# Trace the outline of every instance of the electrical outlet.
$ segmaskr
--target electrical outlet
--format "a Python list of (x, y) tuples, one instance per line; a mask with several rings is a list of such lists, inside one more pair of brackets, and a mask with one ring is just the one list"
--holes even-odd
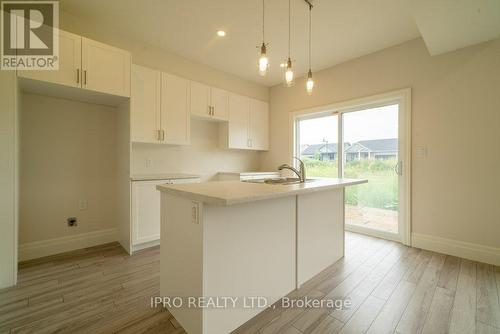
[(73, 227), (78, 225), (78, 222), (77, 217), (71, 217), (67, 218), (67, 223), (68, 227)]
[(86, 200), (79, 200), (78, 205), (79, 209), (82, 210), (87, 210), (88, 208), (88, 201)]
[(153, 164), (152, 159), (149, 159), (149, 158), (145, 160), (145, 167), (147, 168), (151, 168)]

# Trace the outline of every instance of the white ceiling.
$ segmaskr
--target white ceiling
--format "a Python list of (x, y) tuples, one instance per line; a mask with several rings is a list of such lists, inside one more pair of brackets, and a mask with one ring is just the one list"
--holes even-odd
[[(266, 0), (266, 40), (269, 44), (270, 71), (266, 77), (260, 77), (257, 72), (258, 46), (261, 42), (261, 0), (72, 0), (60, 0), (61, 9), (78, 17), (118, 29), (130, 37), (161, 48), (165, 50), (263, 85), (272, 86), (282, 81), (283, 73), (279, 65), (287, 55), (288, 30), (288, 0)], [(427, 28), (436, 20), (420, 20), (417, 28), (412, 10), (422, 10), (414, 4), (419, 1), (434, 2), (443, 2), (453, 7), (454, 1), (469, 2), (481, 1), (500, 2), (500, 0), (314, 0), (313, 19), (313, 45), (312, 68), (318, 70), (419, 37), (421, 31), (427, 31), (430, 39), (432, 31), (446, 27)], [(297, 75), (302, 77), (307, 71), (307, 46), (308, 8), (303, 0), (292, 0), (292, 47), (291, 54)], [(227, 31), (227, 36), (223, 38), (215, 36), (218, 29)], [(427, 7), (427, 17), (432, 17), (432, 7)], [(447, 15), (446, 9), (441, 9), (439, 16)], [(469, 11), (476, 9), (471, 8), (462, 15), (470, 15)], [(463, 42), (458, 38), (453, 42), (459, 44)]]
[[(61, 9), (83, 19), (88, 18), (119, 29), (125, 34), (197, 62), (203, 63), (218, 69), (258, 83), (270, 86), (279, 83), (282, 77), (282, 71), (278, 64), (287, 56), (288, 24), (288, 0), (266, 0), (266, 39), (269, 44), (270, 71), (266, 77), (259, 77), (257, 69), (258, 50), (256, 46), (261, 42), (261, 0), (150, 0), (146, 1), (128, 0), (61, 0)], [(409, 5), (400, 0), (315, 0), (313, 12), (313, 51), (312, 64), (314, 71), (391, 46), (421, 36), (408, 10)], [(296, 71), (300, 76), (307, 72), (307, 14), (308, 8), (303, 0), (292, 0), (292, 59), (296, 61)], [(216, 37), (216, 29), (223, 29), (228, 32), (225, 38)]]
[(412, 0), (412, 11), (417, 25), (422, 34), (428, 49), (431, 55), (437, 55), (455, 50), (478, 43), (488, 41), (500, 37), (500, 0)]

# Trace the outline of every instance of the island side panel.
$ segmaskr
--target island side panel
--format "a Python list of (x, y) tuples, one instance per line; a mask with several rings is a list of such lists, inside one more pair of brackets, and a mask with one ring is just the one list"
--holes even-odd
[[(197, 225), (192, 215), (193, 201), (161, 192), (161, 236), (160, 259), (160, 295), (169, 297), (184, 296), (203, 296), (203, 231), (200, 217)], [(177, 320), (189, 334), (202, 334), (203, 313), (201, 309), (189, 308), (173, 308), (167, 307)]]
[[(258, 296), (267, 298), (267, 303), (273, 303), (296, 288), (295, 254), (296, 232), (296, 196), (289, 196), (283, 198), (253, 202), (225, 207), (204, 205), (204, 292), (206, 296), (229, 296), (233, 297)], [(240, 306), (223, 310), (205, 309), (204, 314), (204, 333), (209, 334), (229, 333), (262, 311), (264, 309), (254, 308), (245, 309)], [(244, 301), (240, 297), (239, 302)]]
[(344, 189), (336, 189), (328, 191), (311, 193), (297, 196), (297, 287), (299, 287), (304, 283), (344, 256)]

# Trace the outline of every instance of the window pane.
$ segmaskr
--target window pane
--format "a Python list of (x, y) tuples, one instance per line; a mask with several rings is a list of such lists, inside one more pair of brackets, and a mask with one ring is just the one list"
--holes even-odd
[(297, 149), (300, 153), (300, 158), (304, 161), (308, 178), (315, 177), (338, 178), (338, 147), (337, 143), (338, 135), (338, 119), (337, 115), (330, 115), (311, 119), (299, 120), (297, 129), (298, 141)]

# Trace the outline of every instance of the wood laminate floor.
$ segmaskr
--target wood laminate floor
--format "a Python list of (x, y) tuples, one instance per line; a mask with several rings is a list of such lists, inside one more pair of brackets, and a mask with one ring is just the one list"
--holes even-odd
[[(348, 232), (344, 258), (289, 295), (292, 298), (312, 298), (349, 299), (352, 308), (342, 310), (320, 309), (286, 308), (277, 303), (277, 307), (268, 309), (238, 329), (233, 333), (283, 333), (287, 334), (318, 333), (489, 333), (500, 334), (500, 268), (493, 266), (400, 245), (396, 243)], [(150, 308), (150, 297), (159, 295), (159, 247), (128, 256), (118, 244), (109, 244), (22, 263), (19, 272), (19, 283), (17, 287), (0, 290), (0, 333), (186, 333), (167, 310)]]

